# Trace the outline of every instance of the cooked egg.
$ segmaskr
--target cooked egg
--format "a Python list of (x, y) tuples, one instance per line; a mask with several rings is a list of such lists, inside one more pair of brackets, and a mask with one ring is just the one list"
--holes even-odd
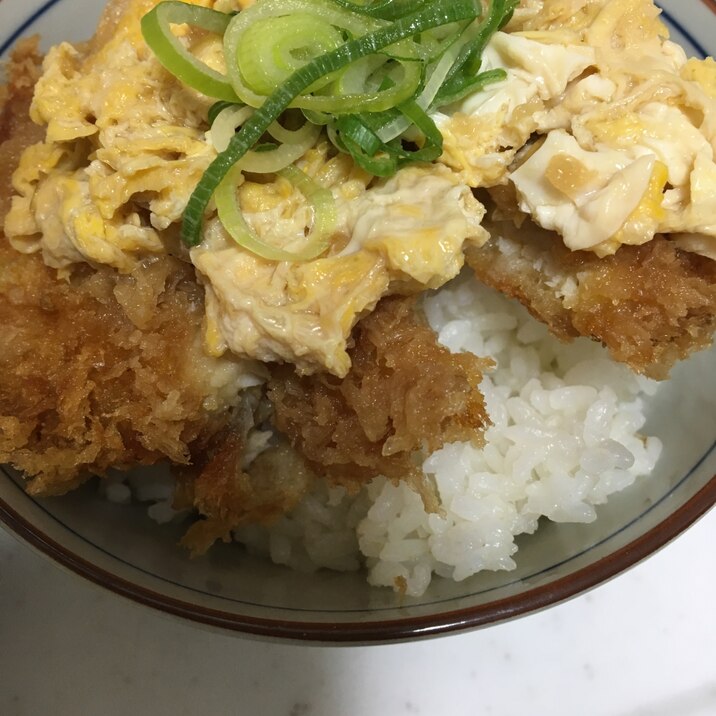
[(444, 138), (444, 153), (440, 160), (458, 173), (464, 181), (474, 187), (495, 185), (503, 181), (508, 168), (516, 153), (533, 132), (543, 130), (543, 118), (546, 107), (564, 92), (570, 80), (578, 76), (594, 62), (595, 54), (591, 47), (540, 41), (516, 34), (499, 32), (494, 35), (484, 53), (481, 71), (503, 69), (507, 76), (503, 81), (487, 86), (485, 90), (468, 97), (455, 106), (444, 108), (431, 114)]
[[(532, 216), (544, 228), (556, 230), (571, 250), (592, 249), (602, 254), (612, 253), (615, 248), (609, 241), (624, 225), (645, 199), (657, 167), (656, 157), (647, 154), (634, 160), (628, 153), (611, 150), (589, 152), (581, 148), (573, 136), (562, 130), (555, 130), (549, 134), (540, 148), (518, 169), (510, 175), (518, 191), (521, 209)], [(655, 230), (652, 224), (642, 237), (636, 237), (635, 243), (642, 243), (652, 238)], [(665, 180), (658, 188), (659, 192), (663, 187)]]
[(598, 50), (592, 72), (572, 83), (549, 114), (553, 125), (542, 145), (508, 175), (516, 187), (521, 209), (543, 227), (557, 231), (571, 250), (591, 250), (600, 255), (612, 254), (622, 245), (649, 242), (657, 233), (677, 233), (691, 237), (679, 245), (705, 255), (713, 255), (716, 248), (715, 213), (716, 177), (716, 103), (713, 90), (716, 80), (713, 60), (687, 60), (683, 50), (666, 39), (667, 33), (651, 3), (640, 0), (628, 0), (622, 3), (608, 3), (586, 28), (582, 39)]
[(16, 196), (6, 221), (6, 234), (15, 247), (26, 252), (41, 251), (47, 264), (62, 269), (80, 261), (108, 264), (124, 272), (149, 254), (163, 252), (166, 248), (159, 232), (181, 219), (186, 202), (216, 152), (205, 140), (205, 118), (211, 100), (183, 86), (161, 67), (143, 41), (138, 20), (156, 3), (149, 0), (132, 0), (111, 39), (101, 51), (87, 60), (68, 42), (52, 48), (44, 59), (43, 74), (36, 86), (31, 112), (34, 121), (47, 126), (45, 142), (25, 152), (13, 179)]
[[(406, 293), (439, 287), (458, 274), (462, 266), (464, 242), (481, 245), (488, 237), (480, 225), (485, 211), (466, 185), (460, 183), (452, 172), (439, 165), (403, 169), (390, 179), (367, 188), (347, 201), (343, 193), (346, 186), (334, 172), (332, 189), (340, 217), (338, 234), (348, 238), (340, 252), (308, 262), (268, 262), (242, 249), (229, 238), (218, 220), (210, 221), (203, 243), (190, 254), (207, 287), (207, 350), (216, 356), (227, 350), (264, 361), (284, 360), (293, 362), (304, 373), (326, 370), (343, 377), (351, 365), (346, 349), (350, 332), (357, 319), (388, 293)], [(291, 206), (298, 201), (293, 192), (281, 197), (275, 185), (253, 185), (251, 201), (242, 203), (247, 221), (264, 240), (281, 237), (288, 243), (304, 230), (304, 212)], [(315, 164), (310, 170), (322, 174)]]

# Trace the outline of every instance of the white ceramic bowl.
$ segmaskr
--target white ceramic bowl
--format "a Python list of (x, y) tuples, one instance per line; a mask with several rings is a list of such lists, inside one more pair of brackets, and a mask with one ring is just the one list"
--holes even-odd
[[(520, 538), (515, 572), (485, 573), (459, 583), (435, 579), (423, 598), (400, 598), (388, 591), (368, 587), (362, 574), (341, 574), (322, 571), (306, 576), (249, 556), (237, 545), (219, 545), (205, 559), (191, 560), (176, 546), (182, 527), (154, 525), (141, 506), (117, 506), (102, 499), (93, 484), (60, 499), (33, 499), (23, 492), (21, 478), (6, 468), (0, 476), (0, 520), (35, 548), (76, 573), (120, 594), (155, 608), (205, 624), (247, 634), (282, 639), (361, 643), (416, 638), (488, 625), (559, 603), (620, 573), (668, 542), (716, 503), (716, 348), (679, 366), (651, 404), (647, 432), (661, 437), (665, 451), (653, 477), (641, 480), (598, 510), (598, 520), (590, 525), (543, 524), (535, 535)], [(76, 40), (90, 36), (102, 6), (95, 0), (4, 0), (0, 5), (0, 50), (4, 55), (18, 37), (41, 32), (44, 47), (65, 39)], [(674, 38), (695, 55), (716, 52), (716, 4), (715, 0), (663, 1)]]

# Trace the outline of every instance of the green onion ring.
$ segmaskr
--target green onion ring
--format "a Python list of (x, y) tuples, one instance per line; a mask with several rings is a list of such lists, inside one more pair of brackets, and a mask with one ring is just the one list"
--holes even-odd
[(326, 251), (337, 224), (335, 202), (330, 191), (318, 185), (303, 172), (291, 164), (277, 174), (289, 181), (301, 191), (313, 209), (314, 221), (305, 246), (301, 250), (294, 252), (285, 251), (262, 240), (251, 228), (243, 217), (236, 194), (236, 188), (244, 181), (239, 166), (234, 166), (220, 183), (215, 192), (215, 198), (219, 219), (226, 230), (241, 247), (265, 259), (276, 261), (306, 261), (316, 258)]
[(189, 24), (221, 35), (225, 32), (233, 16), (206, 8), (172, 0), (164, 0), (141, 18), (141, 29), (144, 39), (162, 65), (186, 85), (201, 92), (207, 96), (236, 103), (238, 99), (228, 78), (197, 59), (185, 48), (178, 38), (171, 30), (170, 24)]

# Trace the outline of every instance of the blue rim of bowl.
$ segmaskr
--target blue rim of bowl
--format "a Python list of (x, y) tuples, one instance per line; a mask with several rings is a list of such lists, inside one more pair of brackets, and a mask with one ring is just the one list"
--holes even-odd
[[(625, 571), (670, 542), (716, 504), (716, 474), (704, 487), (673, 513), (647, 532), (610, 554), (566, 576), (514, 596), (499, 599), (481, 605), (424, 616), (378, 621), (323, 623), (245, 616), (197, 605), (158, 593), (106, 571), (65, 548), (28, 521), (0, 497), (0, 518), (14, 533), (40, 552), (76, 574), (123, 597), (157, 610), (208, 626), (255, 636), (292, 641), (311, 641), (329, 643), (376, 643), (434, 636), (483, 627), (535, 612), (578, 595)], [(0, 46), (0, 55), (4, 54), (34, 23), (61, 0), (48, 0), (18, 27)], [(706, 56), (706, 48), (670, 13), (663, 10), (663, 16), (699, 54)], [(688, 478), (690, 472), (656, 503), (664, 499)], [(705, 5), (716, 12), (716, 0), (701, 0)], [(63, 529), (68, 527), (48, 513)], [(713, 445), (699, 463), (714, 450)], [(95, 550), (98, 546), (84, 539)], [(602, 541), (613, 538), (619, 531)], [(551, 565), (546, 571), (560, 565)]]
[(49, 0), (36, 10), (14, 30), (10, 34), (5, 41), (0, 44), (0, 56), (4, 55), (18, 40), (25, 35), (26, 31), (50, 9), (63, 0)]

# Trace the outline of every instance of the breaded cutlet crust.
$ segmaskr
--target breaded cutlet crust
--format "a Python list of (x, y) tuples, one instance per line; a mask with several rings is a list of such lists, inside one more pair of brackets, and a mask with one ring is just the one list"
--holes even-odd
[(408, 480), (421, 495), (428, 509), (435, 509), (437, 504), (422, 473), (420, 458), (449, 442), (458, 441), (482, 442), (484, 429), (490, 424), (480, 387), (483, 371), (492, 367), (492, 361), (467, 353), (453, 354), (441, 345), (416, 304), (416, 298), (391, 297), (381, 300), (374, 312), (359, 322), (353, 333), (354, 345), (349, 352), (353, 366), (344, 380), (329, 375), (299, 376), (288, 366), (274, 367), (267, 395), (274, 406), (274, 423), (316, 473), (334, 483), (355, 490), (379, 474), (394, 480)]
[(486, 222), (491, 238), (483, 247), (469, 250), (466, 255), (467, 262), (480, 281), (521, 302), (539, 320), (545, 323), (559, 339), (568, 340), (578, 336), (586, 336), (605, 345), (614, 359), (627, 364), (635, 371), (655, 379), (665, 379), (676, 362), (711, 344), (716, 328), (716, 262), (702, 256), (680, 250), (662, 235), (640, 246), (623, 246), (612, 256), (600, 258), (590, 252), (568, 250), (556, 234), (543, 230), (526, 220), (518, 227), (511, 220)]
[[(183, 464), (226, 422), (226, 416), (205, 411), (206, 384), (193, 384), (188, 364), (196, 355), (200, 340), (204, 298), (191, 266), (168, 256), (138, 265), (131, 274), (121, 276), (111, 269), (80, 267), (68, 281), (58, 280), (55, 270), (46, 267), (40, 256), (19, 254), (0, 236), (0, 462), (12, 464), (29, 477), (28, 490), (37, 495), (61, 494), (75, 487), (92, 474), (166, 459)], [(0, 113), (0, 169), (3, 181), (0, 202), (3, 217), (9, 205), (10, 175), (23, 148), (42, 137), (42, 131), (27, 118), (33, 85), (39, 73), (40, 61), (35, 42), (21, 42), (11, 61)]]

